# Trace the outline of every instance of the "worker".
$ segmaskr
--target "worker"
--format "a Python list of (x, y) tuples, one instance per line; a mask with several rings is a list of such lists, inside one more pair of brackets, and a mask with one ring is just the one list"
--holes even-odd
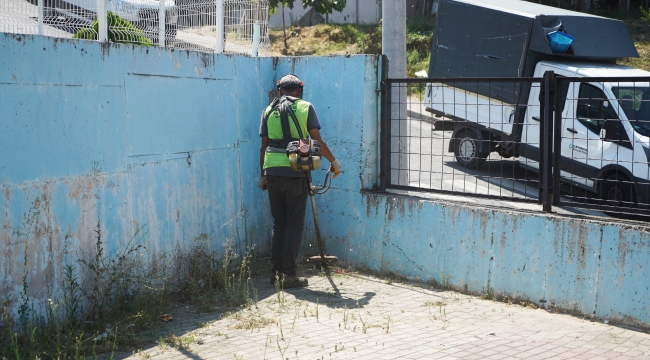
[[(307, 279), (298, 277), (296, 262), (303, 234), (306, 203), (309, 193), (305, 172), (295, 171), (290, 167), (290, 162), (285, 150), (289, 141), (298, 140), (301, 134), (319, 142), (322, 155), (330, 162), (330, 170), (334, 179), (341, 173), (341, 166), (321, 137), (319, 131), (321, 127), (317, 114), (312, 104), (302, 99), (303, 93), (303, 82), (295, 75), (287, 74), (276, 83), (280, 95), (262, 112), (259, 133), (261, 138), (260, 157), (261, 174), (257, 185), (263, 190), (268, 190), (273, 223), (271, 258), (272, 271), (271, 284), (276, 284), (284, 288), (304, 287), (308, 285)], [(291, 117), (284, 123), (289, 126), (292, 139), (286, 139), (283, 134), (280, 110), (290, 107), (301, 129), (299, 131)], [(285, 110), (285, 114), (291, 111)]]

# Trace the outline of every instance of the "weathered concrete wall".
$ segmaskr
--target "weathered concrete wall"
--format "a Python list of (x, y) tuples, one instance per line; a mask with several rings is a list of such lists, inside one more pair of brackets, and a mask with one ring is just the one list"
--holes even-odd
[[(364, 114), (365, 88), (356, 86), (375, 73), (375, 57), (285, 58), (281, 59), (202, 54), (183, 51), (0, 33), (0, 224), (0, 304), (7, 305), (15, 312), (23, 283), (23, 276), (27, 273), (28, 295), (39, 309), (47, 298), (56, 296), (62, 280), (62, 262), (92, 257), (99, 229), (108, 254), (134, 241), (147, 246), (149, 256), (191, 245), (198, 236), (205, 233), (218, 248), (231, 238), (238, 246), (255, 245), (263, 251), (269, 246), (270, 214), (265, 194), (255, 186), (259, 175), (259, 118), (277, 79), (287, 72), (298, 73), (306, 83), (305, 98), (313, 97), (323, 124), (323, 136), (336, 148), (360, 146), (353, 135), (337, 136), (346, 132), (345, 123), (362, 118), (376, 119), (375, 109)], [(349, 189), (358, 189), (361, 178), (351, 175)]]
[(650, 260), (650, 234), (648, 229), (590, 220), (576, 219), (525, 212), (504, 211), (407, 197), (366, 192), (351, 194), (335, 192), (330, 203), (347, 202), (349, 206), (323, 216), (323, 223), (332, 224), (340, 216), (355, 220), (357, 226), (329, 226), (326, 235), (329, 240), (328, 250), (352, 263), (378, 271), (386, 271), (447, 285), (472, 293), (494, 293), (530, 301), (541, 306), (558, 308), (629, 325), (650, 327), (650, 278), (647, 271)]
[[(201, 234), (207, 234), (216, 245), (230, 238), (238, 242), (263, 244), (268, 223), (264, 208), (246, 208), (243, 193), (253, 189), (241, 180), (240, 174), (255, 167), (255, 160), (242, 155), (242, 149), (254, 139), (254, 134), (244, 129), (248, 120), (256, 118), (259, 107), (268, 99), (267, 91), (260, 86), (239, 86), (246, 83), (272, 83), (274, 74), (270, 65), (265, 69), (259, 60), (242, 57), (212, 56), (151, 48), (4, 34), (0, 34), (0, 154), (0, 179), (3, 195), (0, 202), (2, 228), (0, 232), (0, 297), (15, 307), (24, 274), (28, 274), (29, 294), (39, 307), (44, 299), (55, 296), (61, 282), (63, 257), (92, 259), (99, 228), (108, 254), (135, 238), (149, 248), (149, 255), (188, 245)], [(236, 96), (246, 89), (247, 97)]]

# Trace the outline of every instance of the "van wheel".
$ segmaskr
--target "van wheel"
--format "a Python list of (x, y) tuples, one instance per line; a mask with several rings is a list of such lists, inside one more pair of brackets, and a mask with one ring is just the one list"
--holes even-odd
[(469, 129), (458, 134), (455, 140), (454, 152), (456, 157), (457, 163), (466, 168), (473, 168), (475, 169), (480, 167), (486, 162), (487, 154), (479, 153), (479, 142), (474, 132)]
[(633, 192), (632, 185), (627, 177), (623, 175), (611, 175), (601, 181), (600, 190), (600, 196), (604, 205), (619, 207), (633, 207)]

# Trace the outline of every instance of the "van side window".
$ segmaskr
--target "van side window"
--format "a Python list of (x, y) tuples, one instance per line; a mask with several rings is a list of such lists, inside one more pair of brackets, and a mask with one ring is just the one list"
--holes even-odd
[(587, 129), (596, 134), (600, 134), (600, 129), (601, 131), (605, 119), (615, 120), (619, 119), (612, 105), (605, 96), (604, 92), (600, 89), (592, 85), (583, 82), (580, 87), (576, 117), (580, 123), (584, 125)]

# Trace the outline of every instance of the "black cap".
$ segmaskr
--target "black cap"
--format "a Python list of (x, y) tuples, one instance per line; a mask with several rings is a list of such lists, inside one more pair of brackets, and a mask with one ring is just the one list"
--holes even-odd
[(292, 74), (290, 74), (283, 76), (278, 82), (278, 87), (285, 89), (298, 89), (302, 87), (303, 85), (302, 81), (296, 76)]

